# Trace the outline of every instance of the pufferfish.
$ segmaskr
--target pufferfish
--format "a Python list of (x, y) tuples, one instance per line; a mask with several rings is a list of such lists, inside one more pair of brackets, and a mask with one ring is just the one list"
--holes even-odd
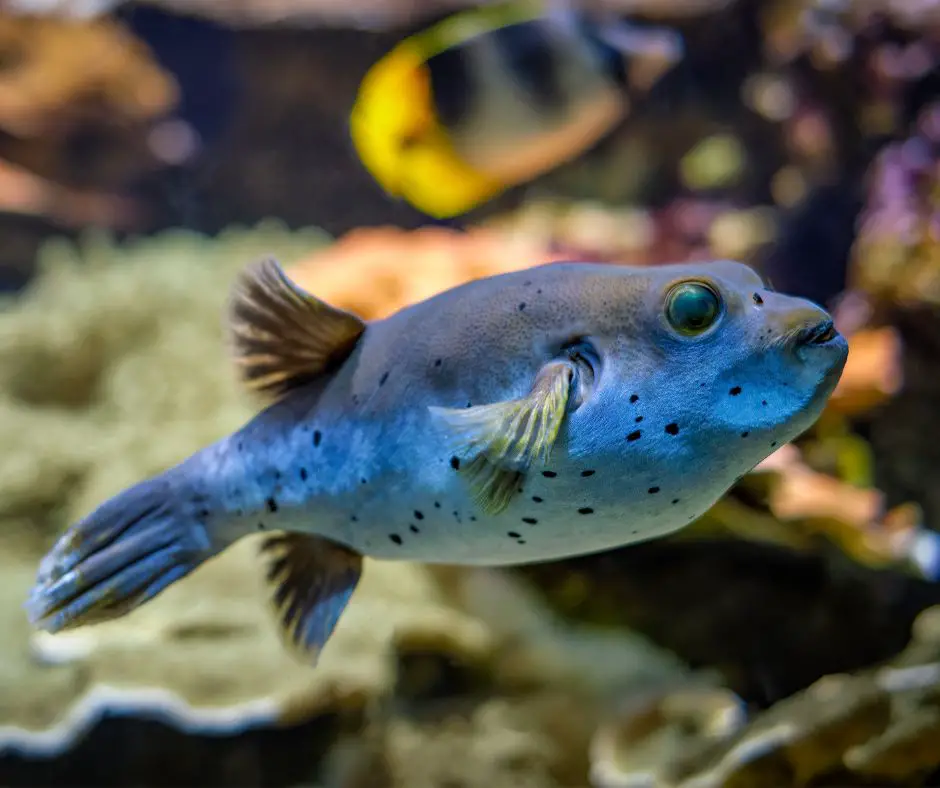
[(662, 71), (680, 59), (683, 44), (678, 33), (664, 28), (642, 28), (555, 0), (519, 0), (462, 12), (402, 41), (373, 66), (362, 81), (350, 118), (350, 134), (359, 158), (387, 194), (403, 199), (433, 218), (446, 219), (464, 213), (514, 185), (524, 183), (586, 152), (617, 126), (627, 114), (638, 90), (630, 86), (629, 67), (633, 61)]
[(548, 264), (466, 283), (372, 323), (325, 303), (295, 284), (273, 259), (247, 266), (233, 288), (228, 321), (233, 356), (247, 386), (270, 402), (242, 428), (156, 476), (128, 488), (67, 529), (42, 562), (26, 608), (33, 624), (51, 632), (125, 615), (250, 533), (271, 531), (261, 548), (282, 633), (308, 660), (316, 660), (356, 588), (366, 555), (380, 559), (491, 566), (538, 562), (601, 551), (671, 533), (696, 519), (753, 466), (816, 421), (842, 373), (848, 345), (822, 307), (767, 289), (752, 268), (730, 261), (638, 267), (580, 262)]

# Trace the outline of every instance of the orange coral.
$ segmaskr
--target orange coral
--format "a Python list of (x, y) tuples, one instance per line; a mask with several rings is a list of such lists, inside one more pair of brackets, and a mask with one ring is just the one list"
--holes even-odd
[(901, 341), (897, 331), (892, 326), (876, 329), (859, 331), (849, 337), (850, 351), (844, 372), (828, 406), (829, 410), (848, 416), (858, 415), (870, 410), (888, 399), (898, 392), (902, 384), (901, 357)]
[(561, 258), (539, 243), (519, 236), (511, 237), (493, 230), (477, 229), (466, 233), (430, 226), (411, 232), (392, 227), (375, 227), (354, 230), (332, 245), (294, 266), (290, 272), (302, 286), (343, 308), (349, 309), (368, 319), (382, 318), (403, 307), (475, 278), (521, 269)]
[(10, 163), (0, 160), (0, 211), (28, 215), (43, 216), (52, 221), (67, 227), (81, 227), (91, 225), (116, 227), (128, 229), (137, 227), (141, 219), (141, 211), (136, 203), (120, 196), (103, 192), (71, 189), (31, 173)]
[(67, 21), (50, 18), (0, 17), (0, 128), (17, 137), (61, 136), (63, 116), (81, 107), (92, 105), (114, 121), (143, 122), (153, 120), (169, 112), (177, 102), (177, 87), (172, 78), (161, 70), (145, 47), (119, 25), (109, 20), (86, 21)]
[(903, 504), (888, 511), (883, 493), (875, 489), (857, 487), (813, 469), (806, 464), (797, 446), (786, 445), (758, 465), (758, 472), (771, 474), (767, 500), (771, 513), (780, 521), (796, 524), (804, 534), (822, 534), (835, 543), (848, 555), (863, 564), (871, 566), (886, 566), (910, 560), (921, 528), (921, 512), (913, 504)]

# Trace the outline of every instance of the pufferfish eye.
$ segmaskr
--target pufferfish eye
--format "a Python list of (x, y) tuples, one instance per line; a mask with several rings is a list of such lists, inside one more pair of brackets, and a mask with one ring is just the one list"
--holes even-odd
[(722, 300), (717, 291), (710, 286), (700, 282), (684, 282), (676, 285), (667, 293), (665, 304), (665, 312), (668, 322), (675, 331), (686, 336), (694, 336), (705, 332), (718, 320), (722, 312)]

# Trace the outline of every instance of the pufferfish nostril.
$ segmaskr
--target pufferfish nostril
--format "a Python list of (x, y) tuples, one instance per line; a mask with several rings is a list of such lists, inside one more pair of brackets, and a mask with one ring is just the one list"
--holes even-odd
[(799, 344), (809, 344), (822, 345), (831, 341), (836, 338), (838, 334), (831, 319), (826, 319), (815, 325), (808, 326), (799, 333), (798, 340)]

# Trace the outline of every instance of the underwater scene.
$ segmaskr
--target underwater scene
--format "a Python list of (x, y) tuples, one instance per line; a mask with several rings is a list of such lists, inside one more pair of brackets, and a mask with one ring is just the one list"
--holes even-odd
[(940, 2), (921, 0), (1, 0), (0, 38), (0, 786), (255, 786), (319, 788), (752, 788), (940, 785)]

